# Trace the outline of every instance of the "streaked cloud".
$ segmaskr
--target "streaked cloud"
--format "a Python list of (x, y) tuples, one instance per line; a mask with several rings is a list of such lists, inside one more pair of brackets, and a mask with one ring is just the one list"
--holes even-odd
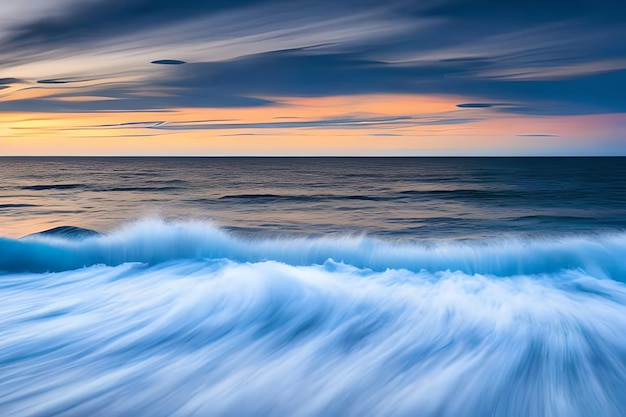
[(37, 83), (40, 84), (65, 84), (81, 82), (84, 80), (63, 79), (46, 79), (44, 80), (38, 80)]
[(536, 137), (545, 138), (556, 137), (560, 137), (560, 135), (552, 134), (519, 134), (518, 137)]
[(96, 126), (96, 128), (109, 128), (113, 127), (130, 128), (143, 128), (165, 130), (220, 130), (243, 129), (326, 129), (330, 128), (337, 129), (405, 128), (418, 126), (451, 125), (473, 123), (482, 120), (477, 118), (445, 117), (447, 116), (431, 117), (401, 116), (387, 117), (371, 117), (345, 116), (338, 118), (328, 118), (311, 120), (250, 123), (241, 122), (231, 123), (216, 122), (212, 120), (202, 121), (156, 122), (133, 122), (116, 125), (106, 125)]
[(21, 80), (14, 78), (0, 78), (0, 85), (5, 85), (18, 83), (22, 82)]
[(461, 104), (457, 104), (458, 109), (459, 108), (488, 108), (493, 107), (496, 105), (489, 103), (463, 103)]
[[(479, 128), (509, 120), (507, 139), (553, 136), (520, 132), (510, 120), (613, 115), (605, 139), (622, 145), (619, 133), (626, 110), (626, 44), (620, 40), (626, 38), (626, 2), (619, 0), (567, 0), (510, 2), (495, 0), (390, 0), (386, 2), (347, 0), (87, 0), (7, 0), (0, 4), (0, 112), (8, 114), (47, 114), (62, 118), (67, 114), (128, 114), (123, 122), (100, 123), (97, 129), (121, 130), (128, 136), (138, 129), (168, 132), (219, 131), (220, 135), (238, 136), (304, 130), (358, 131), (370, 138), (406, 137), (406, 132), (369, 131), (378, 128), (408, 129), (415, 136), (415, 129), (472, 127), (476, 141), (485, 140)], [(339, 107), (322, 115), (316, 113), (317, 99), (340, 97), (400, 97), (441, 97), (454, 104), (449, 109), (413, 112), (394, 107), (392, 115), (377, 108), (371, 115)], [(196, 112), (219, 113), (223, 110), (237, 110), (236, 121), (217, 121), (212, 117), (194, 119)], [(285, 107), (297, 105), (310, 113), (283, 120)], [(153, 123), (145, 114), (176, 114)], [(17, 131), (4, 128), (2, 135)], [(568, 137), (556, 131), (555, 138)], [(250, 115), (264, 114), (263, 120)]]

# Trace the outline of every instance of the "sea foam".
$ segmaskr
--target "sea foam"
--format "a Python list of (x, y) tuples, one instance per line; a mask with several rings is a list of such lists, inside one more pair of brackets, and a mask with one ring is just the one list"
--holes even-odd
[(626, 237), (622, 234), (556, 239), (505, 239), (494, 241), (426, 244), (389, 242), (366, 237), (282, 238), (259, 240), (237, 238), (209, 224), (145, 221), (104, 236), (75, 241), (44, 236), (0, 242), (0, 334), (0, 414), (15, 416), (83, 415), (218, 416), (598, 416), (617, 417), (626, 415), (626, 286), (624, 282)]
[(17, 240), (0, 238), (0, 271), (15, 272), (28, 272), (63, 271), (99, 264), (114, 266), (129, 262), (139, 262), (153, 265), (168, 261), (184, 259), (227, 259), (237, 262), (255, 262), (271, 260), (296, 266), (320, 265), (330, 259), (357, 267), (381, 271), (388, 269), (405, 269), (415, 272), (423, 270), (434, 272), (447, 270), (503, 276), (546, 273), (554, 273), (564, 269), (581, 269), (599, 278), (609, 278), (622, 281), (626, 276), (626, 233), (586, 235), (576, 237), (508, 238), (480, 241), (427, 243), (411, 242), (391, 242), (368, 237), (341, 237), (246, 239), (233, 236), (210, 223), (198, 222), (170, 223), (158, 220), (145, 220), (117, 230), (109, 235), (78, 240), (43, 235)]

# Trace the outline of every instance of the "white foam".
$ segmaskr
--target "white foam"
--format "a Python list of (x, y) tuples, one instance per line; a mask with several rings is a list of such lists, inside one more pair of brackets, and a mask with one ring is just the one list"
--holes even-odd
[(560, 272), (566, 269), (579, 269), (599, 278), (609, 278), (623, 281), (626, 276), (626, 233), (621, 233), (563, 238), (501, 239), (478, 242), (443, 242), (431, 244), (389, 242), (366, 237), (352, 237), (249, 239), (237, 238), (210, 224), (201, 222), (169, 223), (157, 220), (147, 220), (129, 225), (107, 236), (76, 241), (41, 236), (23, 240), (0, 239), (0, 271), (61, 271), (99, 264), (115, 266), (128, 262), (140, 262), (152, 265), (177, 259), (227, 259), (239, 262), (254, 262), (273, 260), (296, 266), (319, 265), (330, 259), (358, 267), (381, 271), (388, 269), (406, 269), (416, 272), (423, 270), (434, 272), (447, 270), (503, 276)]
[[(80, 415), (223, 416), (564, 416), (623, 416), (626, 409), (626, 338), (626, 285), (612, 280), (599, 280), (580, 270), (503, 277), (447, 271), (371, 270), (329, 261), (317, 266), (296, 266), (274, 261), (254, 262), (182, 259), (152, 265), (128, 263), (114, 267), (98, 266), (58, 273), (38, 274), (13, 273), (0, 276), (0, 334), (0, 414), (15, 416)], [(221, 254), (233, 250), (231, 238), (213, 229), (162, 226), (153, 232), (165, 241), (186, 243), (191, 235)], [(138, 248), (137, 227), (86, 245), (93, 250)], [(341, 248), (351, 255), (358, 240), (343, 244), (313, 243), (326, 250)], [(251, 244), (245, 253), (260, 256), (260, 247), (272, 248), (266, 243)], [(297, 256), (298, 242), (273, 253)], [(384, 245), (379, 242), (364, 259), (370, 262)], [(219, 234), (216, 239), (205, 239), (207, 229)]]

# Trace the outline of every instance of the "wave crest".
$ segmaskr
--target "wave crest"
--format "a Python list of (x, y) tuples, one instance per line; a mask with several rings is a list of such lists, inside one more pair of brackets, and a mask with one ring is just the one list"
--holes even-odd
[(621, 233), (561, 238), (514, 238), (483, 241), (423, 243), (393, 242), (367, 237), (345, 237), (247, 239), (234, 236), (207, 222), (187, 222), (173, 223), (156, 220), (145, 220), (124, 227), (106, 236), (90, 238), (78, 241), (56, 237), (34, 236), (22, 240), (0, 239), (0, 270), (8, 272), (26, 272), (65, 271), (98, 264), (113, 266), (129, 262), (139, 262), (151, 265), (181, 259), (226, 259), (238, 262), (276, 261), (295, 266), (321, 265), (330, 260), (376, 271), (391, 269), (405, 269), (415, 272), (460, 271), (467, 274), (482, 274), (498, 276), (549, 274), (564, 270), (581, 270), (596, 277), (623, 281), (626, 276), (626, 233)]

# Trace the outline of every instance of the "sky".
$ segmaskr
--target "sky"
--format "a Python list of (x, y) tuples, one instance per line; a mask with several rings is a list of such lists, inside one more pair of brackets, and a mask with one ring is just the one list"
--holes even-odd
[(221, 0), (1, 0), (0, 5), (0, 155), (398, 155), (402, 156), (545, 155), (626, 155), (626, 1), (622, 0)]

